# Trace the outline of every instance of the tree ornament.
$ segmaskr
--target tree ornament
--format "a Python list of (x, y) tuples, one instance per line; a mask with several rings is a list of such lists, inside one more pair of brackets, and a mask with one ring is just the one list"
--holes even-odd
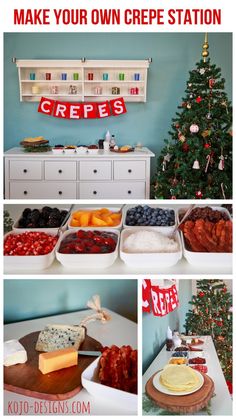
[(199, 170), (200, 169), (200, 165), (198, 160), (196, 159), (193, 164), (192, 168), (196, 170)]
[(211, 90), (214, 86), (216, 81), (214, 78), (210, 78), (209, 81), (209, 87)]
[(199, 95), (196, 99), (196, 103), (200, 103), (202, 101), (202, 97), (200, 96)]
[(199, 190), (198, 192), (197, 190), (195, 194), (197, 198), (201, 199), (203, 195), (201, 191)]
[(206, 119), (211, 120), (212, 118), (212, 116), (210, 112), (208, 112), (206, 116)]
[(173, 186), (177, 186), (178, 182), (178, 180), (175, 176), (171, 181), (171, 185)]
[(175, 126), (176, 129), (179, 129), (180, 126), (179, 123), (176, 123)]
[(199, 71), (200, 74), (203, 75), (204, 75), (206, 71), (205, 68), (200, 68)]
[(225, 184), (221, 183), (221, 189), (223, 198), (226, 199), (225, 193), (224, 190), (224, 185)]
[(176, 200), (177, 199), (176, 196), (172, 195), (174, 196), (171, 196), (171, 200)]
[(224, 159), (225, 161), (224, 156), (222, 153), (220, 157), (219, 156), (220, 161), (218, 165), (218, 169), (222, 171), (224, 170)]
[(189, 98), (192, 99), (193, 99), (194, 96), (193, 93), (190, 93)]
[(209, 129), (205, 129), (207, 130), (204, 130), (201, 134), (203, 138), (205, 138), (211, 135), (211, 130)]
[(191, 109), (192, 105), (191, 107), (191, 103), (188, 102), (186, 106), (188, 108), (186, 109)]
[(209, 143), (205, 143), (204, 146), (205, 149), (211, 148), (211, 144)]
[(183, 134), (179, 136), (179, 141), (183, 143), (186, 141), (186, 138)]
[(190, 148), (188, 144), (186, 142), (182, 145), (182, 149), (184, 152), (188, 152)]
[(200, 298), (203, 298), (205, 295), (205, 293), (201, 291), (200, 291), (198, 295), (199, 295)]
[(199, 131), (199, 126), (196, 124), (192, 124), (190, 127), (190, 132), (193, 133), (198, 133)]
[(188, 84), (188, 88), (189, 86), (191, 88), (192, 87), (192, 83), (189, 82)]
[(186, 105), (186, 102), (182, 102), (182, 105), (181, 105), (183, 108), (186, 107), (187, 103)]
[(206, 156), (207, 164), (206, 162), (205, 173), (207, 173), (211, 158), (211, 155), (210, 154)]

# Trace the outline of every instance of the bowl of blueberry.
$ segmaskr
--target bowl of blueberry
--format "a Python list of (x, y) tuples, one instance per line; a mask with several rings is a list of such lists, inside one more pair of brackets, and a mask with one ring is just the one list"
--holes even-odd
[(27, 230), (31, 229), (38, 230), (44, 229), (57, 230), (61, 226), (63, 226), (62, 230), (65, 230), (67, 226), (67, 223), (64, 224), (65, 217), (67, 216), (68, 210), (66, 209), (61, 209), (54, 207), (45, 206), (41, 208), (25, 208), (22, 213), (19, 219), (15, 222), (13, 226), (13, 230)]
[(145, 227), (145, 229), (151, 227), (151, 228), (156, 227), (163, 228), (171, 232), (175, 228), (176, 222), (176, 215), (174, 210), (156, 205), (152, 204), (150, 205), (140, 205), (136, 206), (130, 205), (126, 205), (124, 209), (124, 224), (123, 224), (125, 228), (130, 228)]

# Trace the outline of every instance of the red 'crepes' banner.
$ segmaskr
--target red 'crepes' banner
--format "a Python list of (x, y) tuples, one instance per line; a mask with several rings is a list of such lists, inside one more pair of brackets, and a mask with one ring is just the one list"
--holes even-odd
[(112, 116), (118, 116), (123, 114), (127, 112), (124, 100), (122, 97), (107, 101), (103, 102), (72, 102), (66, 102), (56, 101), (50, 98), (42, 97), (39, 104), (38, 108), (38, 112), (51, 116), (58, 118), (79, 120), (80, 119), (87, 119), (104, 118)]
[(151, 312), (151, 308), (154, 316), (164, 316), (177, 308), (179, 304), (178, 293), (175, 284), (168, 288), (161, 288), (155, 285), (152, 285), (150, 279), (144, 279), (142, 286), (142, 301), (143, 299), (142, 306), (143, 312)]

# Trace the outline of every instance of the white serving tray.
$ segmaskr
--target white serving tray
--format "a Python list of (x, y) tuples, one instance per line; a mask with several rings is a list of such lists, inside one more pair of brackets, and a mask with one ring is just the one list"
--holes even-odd
[[(4, 268), (9, 269), (14, 268), (22, 270), (27, 271), (27, 269), (34, 270), (43, 270), (49, 267), (53, 262), (55, 258), (55, 251), (57, 244), (57, 242), (52, 252), (46, 255), (33, 256), (4, 256)], [(58, 232), (53, 230), (48, 229), (40, 229), (40, 232), (44, 232), (51, 235), (56, 236)], [(5, 234), (4, 239), (11, 234), (16, 235), (20, 232), (15, 230)], [(25, 233), (27, 231), (34, 232), (39, 230), (31, 229), (25, 229), (23, 232), (21, 229), (20, 233)], [(58, 242), (61, 239), (59, 238)]]
[[(225, 266), (229, 267), (232, 266), (233, 258), (233, 253), (207, 252), (194, 252), (187, 249), (185, 245), (185, 240), (183, 234), (181, 230), (181, 239), (183, 250), (183, 254), (188, 263), (192, 265), (197, 265), (197, 266), (201, 265), (206, 267), (209, 266)], [(206, 205), (199, 205), (199, 207), (203, 207), (208, 206), (215, 210), (226, 213), (231, 221), (233, 221), (229, 212), (226, 208), (214, 206)], [(177, 215), (179, 223), (179, 215), (184, 208), (180, 208)]]
[[(119, 231), (122, 227), (123, 221), (123, 211), (122, 207), (105, 207), (109, 210), (110, 210), (114, 212), (120, 212), (121, 210), (121, 218), (120, 223), (116, 226), (112, 226), (94, 227), (96, 226), (81, 227), (81, 229), (86, 229), (88, 230), (93, 229), (106, 230), (115, 229), (119, 229)], [(82, 211), (84, 212), (89, 211), (94, 211), (102, 208), (102, 205), (100, 208), (90, 207), (85, 208), (81, 207), (77, 207), (71, 212), (73, 213), (81, 210)], [(72, 218), (72, 213), (70, 217), (69, 217), (67, 225), (69, 229), (73, 230), (77, 229), (76, 230), (80, 229), (80, 227), (74, 227), (70, 225), (70, 223), (73, 217)]]
[(114, 263), (118, 256), (119, 242), (120, 238), (120, 234), (119, 230), (111, 229), (105, 231), (110, 232), (117, 235), (117, 242), (115, 250), (111, 253), (101, 254), (64, 254), (59, 252), (60, 245), (64, 238), (69, 235), (74, 233), (79, 230), (92, 231), (104, 231), (104, 229), (98, 228), (76, 228), (78, 229), (68, 230), (63, 233), (59, 239), (55, 249), (56, 253), (56, 257), (59, 262), (64, 266), (69, 268), (72, 267), (76, 267), (80, 268), (88, 267), (96, 269), (106, 268), (110, 266)]
[(123, 391), (106, 386), (95, 381), (94, 374), (99, 362), (99, 358), (98, 358), (84, 370), (81, 376), (81, 381), (84, 388), (94, 397), (109, 400), (110, 402), (123, 407), (134, 414), (137, 414), (138, 402), (138, 396), (134, 394)]
[(123, 210), (123, 226), (124, 228), (135, 229), (143, 228), (144, 229), (149, 229), (158, 228), (160, 232), (167, 232), (167, 234), (171, 234), (174, 229), (175, 229), (177, 217), (177, 210), (173, 208), (169, 207), (163, 207), (159, 204), (148, 204), (149, 207), (154, 208), (160, 208), (164, 210), (174, 210), (175, 214), (175, 224), (172, 226), (130, 226), (126, 224), (126, 219), (127, 211), (132, 208), (136, 207), (137, 205), (132, 204), (128, 204), (127, 206), (126, 204)]
[[(28, 227), (24, 228), (20, 228), (18, 225), (21, 217), (14, 222), (12, 229), (17, 232), (19, 233), (27, 231), (36, 231), (43, 232), (41, 231), (49, 232), (49, 231), (53, 232), (57, 232), (59, 228), (60, 227), (55, 227), (32, 228)], [(65, 231), (67, 229), (67, 225), (68, 219), (65, 224), (61, 227), (61, 231)], [(69, 208), (60, 208), (60, 211), (67, 210), (65, 211), (69, 211)], [(40, 211), (42, 209), (41, 207)], [(36, 209), (35, 207), (34, 209)]]
[[(165, 268), (170, 267), (178, 263), (178, 262), (182, 257), (182, 246), (180, 238), (179, 232), (175, 232), (175, 238), (179, 245), (179, 251), (174, 253), (129, 253), (124, 251), (124, 241), (127, 236), (133, 233), (135, 229), (124, 229), (121, 233), (120, 254), (120, 258), (128, 265), (135, 268), (144, 267), (148, 268), (153, 267), (160, 267)], [(148, 230), (156, 231), (160, 231), (163, 235), (168, 236), (168, 231), (164, 231), (158, 227), (153, 228)], [(138, 229), (141, 230), (145, 229), (141, 227)], [(139, 231), (137, 228), (135, 231)]]

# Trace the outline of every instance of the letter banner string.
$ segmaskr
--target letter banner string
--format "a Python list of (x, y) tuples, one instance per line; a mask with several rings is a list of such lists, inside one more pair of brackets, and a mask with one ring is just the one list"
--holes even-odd
[(152, 312), (156, 316), (164, 316), (173, 311), (179, 306), (179, 302), (177, 289), (175, 284), (168, 288), (162, 288), (158, 286), (151, 284), (151, 280), (145, 278), (142, 283), (142, 312)]
[(121, 97), (111, 100), (102, 102), (85, 102), (81, 103), (73, 102), (74, 103), (57, 101), (42, 96), (38, 108), (38, 112), (41, 113), (58, 118), (71, 119), (79, 120), (80, 119), (87, 119), (104, 118), (112, 116), (118, 116), (123, 114), (127, 112), (126, 106), (123, 98)]

